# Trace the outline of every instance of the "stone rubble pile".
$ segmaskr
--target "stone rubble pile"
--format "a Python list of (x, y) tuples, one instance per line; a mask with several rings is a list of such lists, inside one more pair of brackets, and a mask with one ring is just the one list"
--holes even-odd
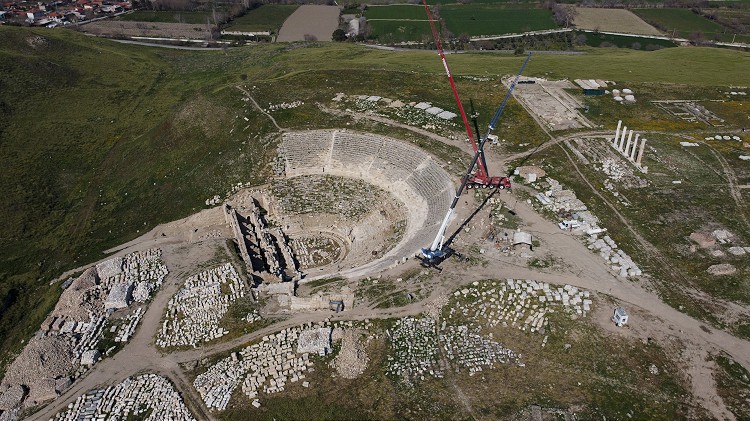
[(304, 101), (295, 100), (289, 103), (284, 102), (277, 104), (273, 104), (269, 103), (267, 108), (265, 111), (267, 112), (279, 110), (283, 110), (296, 108), (300, 106), (304, 105)]
[(419, 380), (424, 380), (426, 374), (439, 378), (443, 377), (443, 371), (438, 368), (438, 342), (437, 321), (428, 317), (419, 318), (407, 317), (395, 320), (394, 328), (390, 332), (391, 345), (393, 353), (387, 357), (388, 363), (386, 370), (387, 374), (398, 377), (409, 383)]
[(321, 356), (327, 355), (331, 350), (331, 341), (332, 327), (321, 327), (316, 329), (309, 329), (300, 333), (297, 339), (297, 353), (301, 354), (308, 353), (316, 353)]
[[(140, 291), (136, 297), (135, 293), (132, 297), (135, 301), (144, 302), (150, 298), (152, 292), (160, 287), (168, 273), (167, 267), (161, 262), (161, 249), (150, 249), (143, 252), (135, 252), (120, 258), (113, 258), (96, 266), (102, 283), (112, 290), (115, 285), (127, 285), (124, 289), (132, 294), (134, 290)], [(128, 304), (130, 297), (126, 297)]]
[[(34, 406), (57, 397), (60, 392), (57, 382), (69, 380), (69, 375), (76, 367), (76, 357), (68, 341), (64, 337), (56, 335), (44, 337), (34, 335), (22, 352), (8, 367), (0, 387), (0, 400), (5, 406), (0, 407), (0, 410), (5, 411), (20, 407), (22, 403), (28, 407)], [(21, 399), (16, 399), (19, 385), (26, 392), (21, 395)]]
[(442, 293), (426, 303), (424, 313), (426, 316), (431, 318), (435, 320), (439, 319), (442, 309), (449, 301), (449, 297), (444, 293)]
[(578, 199), (573, 191), (563, 189), (560, 183), (552, 178), (546, 179), (550, 185), (548, 192), (536, 194), (537, 200), (545, 207), (558, 214), (565, 213), (572, 213), (572, 219), (560, 222), (561, 229), (569, 229), (574, 233), (580, 235), (587, 235), (588, 248), (599, 252), (600, 256), (610, 265), (610, 269), (618, 276), (622, 277), (635, 276), (640, 276), (644, 274), (631, 257), (618, 247), (614, 240), (606, 234), (602, 239), (598, 236), (607, 230), (600, 227), (598, 218), (589, 211), (584, 203)]
[(113, 326), (110, 328), (110, 332), (115, 334), (115, 342), (127, 342), (133, 334), (139, 322), (143, 315), (143, 307), (138, 307), (134, 312), (124, 317), (124, 323), (118, 326)]
[(149, 420), (191, 421), (195, 420), (188, 410), (179, 394), (175, 390), (171, 383), (166, 378), (153, 374), (145, 374), (133, 378), (129, 378), (114, 386), (90, 391), (84, 395), (78, 397), (75, 402), (69, 404), (67, 410), (56, 415), (53, 419), (57, 421), (100, 420), (121, 420), (138, 419)]
[(335, 177), (328, 175), (310, 175), (305, 177), (275, 180), (271, 186), (271, 193), (283, 212), (287, 214), (327, 213), (343, 216), (356, 221), (373, 210), (379, 201), (384, 200), (386, 194), (383, 190), (361, 180), (355, 179)]
[(601, 257), (606, 261), (611, 264), (611, 269), (619, 276), (624, 278), (630, 276), (638, 276), (642, 275), (642, 271), (624, 251), (618, 248), (617, 244), (607, 235), (601, 238), (596, 235), (592, 235), (588, 237), (589, 249), (598, 251)]
[(628, 171), (616, 160), (612, 158), (606, 158), (602, 163), (602, 170), (608, 177), (610, 179), (614, 181), (619, 181), (628, 174)]
[(542, 194), (537, 194), (537, 199), (544, 205), (556, 213), (572, 212), (576, 214), (578, 220), (583, 221), (578, 231), (586, 232), (586, 230), (598, 228), (599, 221), (597, 217), (592, 214), (584, 203), (576, 197), (575, 192), (565, 189), (557, 180), (547, 177), (547, 181), (550, 186), (548, 190)]
[[(260, 406), (258, 396), (260, 392), (270, 394), (283, 391), (287, 383), (294, 383), (305, 379), (305, 371), (312, 371), (313, 363), (308, 352), (298, 354), (298, 338), (307, 336), (321, 339), (322, 330), (328, 331), (327, 342), (304, 343), (302, 347), (320, 354), (325, 349), (330, 350), (331, 328), (328, 322), (314, 324), (310, 323), (300, 326), (285, 329), (277, 333), (262, 337), (261, 341), (232, 354), (213, 365), (205, 372), (197, 376), (193, 384), (209, 409), (225, 410), (234, 390), (241, 384), (243, 392), (252, 400), (255, 407)], [(314, 345), (321, 347), (315, 349)]]
[(468, 369), (470, 376), (486, 368), (491, 369), (498, 363), (504, 364), (509, 363), (520, 364), (520, 357), (513, 351), (504, 347), (500, 344), (471, 331), (468, 326), (461, 325), (459, 326), (448, 326), (440, 332), (439, 338), (448, 359), (453, 361), (461, 367)]
[(331, 367), (333, 367), (341, 377), (348, 379), (353, 379), (359, 377), (367, 367), (369, 362), (369, 358), (365, 350), (364, 345), (360, 340), (360, 332), (355, 329), (344, 329), (340, 350), (331, 363)]
[(237, 272), (229, 262), (220, 266), (189, 277), (183, 286), (167, 304), (166, 316), (156, 342), (158, 347), (191, 346), (195, 347), (200, 343), (219, 338), (230, 332), (219, 326), (231, 303), (245, 296), (246, 292), (245, 282), (241, 280)]
[[(110, 259), (88, 269), (80, 276), (67, 282), (58, 303), (42, 324), (39, 331), (7, 369), (0, 387), (0, 402), (4, 390), (16, 390), (20, 385), (26, 392), (20, 401), (14, 401), (14, 406), (0, 408), (9, 412), (26, 407), (35, 406), (55, 398), (69, 386), (74, 378), (84, 373), (98, 358), (89, 358), (99, 352), (98, 347), (107, 321), (115, 309), (129, 305), (132, 298), (145, 302), (154, 290), (160, 286), (168, 272), (161, 258), (161, 251), (157, 248)], [(142, 315), (143, 309), (138, 307), (134, 313), (123, 315), (126, 321), (118, 335), (120, 341), (127, 341), (132, 335)], [(82, 365), (81, 359), (85, 354), (90, 364)], [(134, 285), (139, 292), (137, 297), (131, 297)], [(109, 300), (115, 287), (119, 291)], [(110, 306), (116, 302), (117, 306)]]
[(242, 319), (248, 323), (252, 323), (258, 321), (262, 319), (258, 310), (254, 309), (249, 313)]
[[(520, 357), (513, 351), (490, 339), (483, 338), (475, 327), (450, 324), (445, 320), (439, 325), (437, 320), (430, 317), (415, 318), (407, 317), (396, 321), (391, 337), (392, 354), (387, 357), (386, 373), (400, 378), (408, 384), (423, 380), (428, 376), (442, 378), (450, 364), (454, 364), (456, 369), (464, 368), (469, 370), (470, 375), (488, 368), (492, 368), (498, 363), (513, 363), (521, 366)], [(438, 360), (442, 350), (446, 358), (447, 362)]]
[[(459, 317), (485, 322), (490, 328), (498, 325), (516, 327), (523, 331), (545, 333), (549, 322), (548, 314), (561, 311), (584, 318), (591, 310), (592, 302), (589, 292), (570, 285), (556, 287), (544, 282), (529, 280), (520, 280), (509, 279), (505, 281), (475, 282), (470, 286), (455, 292), (453, 297), (462, 304), (450, 307), (447, 320)], [(547, 343), (546, 335), (541, 346)]]
[(439, 126), (457, 126), (452, 122), (457, 116), (457, 114), (434, 106), (430, 103), (424, 102), (404, 102), (378, 96), (373, 96), (363, 95), (346, 97), (339, 93), (337, 103), (343, 99), (345, 104), (355, 109), (356, 111), (373, 113), (387, 117), (395, 117), (405, 122), (410, 125), (434, 130)]

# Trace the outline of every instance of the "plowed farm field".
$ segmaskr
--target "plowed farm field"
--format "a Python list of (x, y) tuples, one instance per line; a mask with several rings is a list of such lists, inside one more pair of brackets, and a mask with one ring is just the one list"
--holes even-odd
[(633, 13), (627, 10), (621, 9), (587, 8), (583, 8), (577, 7), (574, 23), (578, 29), (638, 34), (641, 35), (662, 35), (657, 29), (650, 25)]

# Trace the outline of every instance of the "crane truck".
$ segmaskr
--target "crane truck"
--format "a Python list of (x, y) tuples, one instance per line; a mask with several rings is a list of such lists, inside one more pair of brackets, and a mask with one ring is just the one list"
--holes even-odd
[(445, 258), (449, 251), (447, 246), (444, 242), (445, 238), (445, 232), (454, 214), (455, 208), (465, 188), (483, 188), (510, 189), (511, 185), (508, 178), (499, 176), (492, 177), (488, 176), (486, 161), (484, 154), (484, 145), (492, 133), (523, 71), (532, 55), (528, 55), (517, 75), (511, 84), (505, 97), (493, 116), (488, 126), (487, 134), (482, 138), (476, 121), (477, 113), (472, 113), (477, 142), (474, 137), (456, 88), (454, 81), (446, 60), (439, 34), (435, 26), (433, 18), (426, 0), (422, 0), (442, 63), (450, 82), (451, 88), (471, 144), (474, 151), (474, 155), (458, 190), (443, 220), (435, 238), (429, 247), (421, 249), (422, 256), (429, 264), (434, 264)]

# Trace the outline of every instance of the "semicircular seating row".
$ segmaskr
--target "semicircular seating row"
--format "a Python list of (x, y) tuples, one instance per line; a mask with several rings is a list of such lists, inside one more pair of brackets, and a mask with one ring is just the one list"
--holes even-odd
[(362, 179), (391, 193), (407, 208), (407, 229), (401, 241), (382, 258), (370, 263), (374, 271), (383, 268), (400, 258), (413, 256), (415, 252), (431, 243), (455, 194), (455, 187), (449, 174), (427, 153), (419, 148), (394, 139), (379, 135), (342, 130), (313, 130), (284, 133), (279, 153), (285, 161), (286, 177), (314, 174), (328, 174)]

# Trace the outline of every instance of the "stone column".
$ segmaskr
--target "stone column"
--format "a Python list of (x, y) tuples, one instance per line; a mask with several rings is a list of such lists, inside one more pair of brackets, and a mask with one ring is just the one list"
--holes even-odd
[(633, 130), (630, 130), (628, 134), (627, 142), (625, 147), (622, 151), (623, 155), (627, 157), (627, 154), (632, 142), (632, 140)]
[(625, 139), (625, 137), (627, 130), (627, 126), (624, 126), (622, 131), (617, 149), (622, 152)]
[(644, 138), (643, 138), (641, 142), (640, 149), (637, 157), (636, 164), (639, 166), (641, 166), (642, 159), (645, 147), (646, 141), (648, 139)]
[(630, 153), (629, 158), (632, 161), (634, 161), (636, 150), (639, 143), (639, 134), (636, 134), (636, 136)]
[(617, 145), (621, 127), (622, 122), (623, 121), (619, 120), (618, 121), (616, 132), (612, 143), (614, 147), (615, 146)]

